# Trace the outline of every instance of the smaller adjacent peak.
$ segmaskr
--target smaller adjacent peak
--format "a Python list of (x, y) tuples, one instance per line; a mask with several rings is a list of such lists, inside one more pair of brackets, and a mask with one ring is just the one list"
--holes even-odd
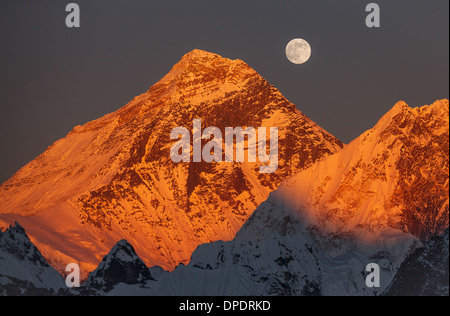
[(432, 105), (427, 105), (420, 107), (413, 108), (409, 106), (406, 102), (402, 101), (397, 102), (393, 108), (386, 114), (391, 117), (395, 117), (396, 115), (401, 114), (413, 113), (416, 115), (420, 115), (428, 113), (444, 113), (449, 111), (449, 102), (446, 98), (441, 100), (438, 100), (431, 104)]
[[(397, 102), (392, 109), (385, 114), (378, 122), (374, 128), (368, 131), (366, 136), (372, 135), (374, 140), (385, 139), (390, 135), (402, 133), (406, 136), (412, 136), (417, 130), (418, 126), (421, 126), (421, 128), (428, 129), (430, 133), (437, 134), (448, 133), (448, 100), (439, 100), (431, 105), (427, 105), (420, 107), (411, 107), (404, 101)], [(445, 128), (445, 122), (447, 122), (447, 128)], [(362, 139), (367, 140), (367, 136)]]
[(136, 284), (144, 285), (148, 281), (153, 280), (150, 270), (136, 253), (133, 246), (127, 240), (122, 240), (117, 243), (105, 257), (96, 270), (89, 275), (88, 280), (84, 286), (87, 288), (108, 292), (117, 284), (122, 283), (131, 285)]
[(11, 224), (10, 228), (15, 230), (16, 231), (21, 233), (25, 235), (26, 235), (25, 230), (20, 224), (16, 221), (13, 227)]
[(10, 225), (5, 231), (0, 231), (0, 273), (1, 277), (5, 283), (0, 282), (0, 292), (4, 295), (43, 295), (54, 295), (56, 292), (64, 287), (64, 282), (60, 275), (55, 269), (50, 266), (34, 244), (30, 240), (24, 229), (17, 221), (14, 226)]
[(449, 100), (447, 99), (440, 99), (442, 100), (437, 100), (430, 106), (433, 107), (441, 107), (445, 109), (445, 108), (448, 109), (449, 107)]
[(374, 128), (373, 130), (377, 130), (380, 131), (384, 130), (394, 122), (392, 121), (397, 121), (402, 120), (409, 114), (414, 112), (412, 108), (408, 106), (408, 104), (404, 101), (399, 101), (394, 105), (392, 109), (387, 112), (378, 122)]
[(443, 100), (436, 100), (433, 104), (424, 106), (425, 107), (420, 108), (420, 112), (423, 113), (427, 113), (436, 114), (443, 113), (448, 115), (449, 111), (449, 100), (445, 99), (441, 99)]
[(4, 234), (4, 236), (9, 236), (7, 237), (16, 242), (18, 241), (16, 240), (20, 240), (24, 243), (31, 243), (27, 234), (26, 233), (24, 228), (16, 221), (14, 225), (9, 225), (9, 227), (4, 230), (5, 231), (0, 230), (0, 233)]
[(132, 249), (134, 253), (134, 249), (133, 247), (127, 240), (123, 239), (118, 242), (117, 243), (115, 248), (117, 249), (124, 248), (128, 249)]

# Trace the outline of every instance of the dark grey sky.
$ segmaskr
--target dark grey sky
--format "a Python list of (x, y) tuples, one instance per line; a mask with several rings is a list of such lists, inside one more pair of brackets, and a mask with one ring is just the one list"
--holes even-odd
[[(56, 140), (65, 136), (74, 126), (83, 124), (120, 108), (135, 96), (144, 92), (166, 74), (182, 55), (195, 48), (213, 52), (229, 58), (244, 60), (275, 86), (305, 114), (344, 142), (350, 141), (375, 124), (377, 120), (400, 99), (412, 106), (424, 105), (449, 96), (449, 0), (373, 0), (311, 0), (307, 1), (263, 0), (126, 0), (74, 0), (81, 6), (81, 29), (68, 29), (65, 25), (65, 6), (72, 1), (52, 0), (2, 0), (0, 6), (0, 149), (0, 182), (4, 181), (21, 167), (41, 153)], [(309, 62), (301, 66), (291, 64), (285, 57), (285, 46), (292, 38), (302, 37), (312, 45), (313, 55)], [(365, 7), (372, 1), (381, 6), (381, 29), (367, 29)]]

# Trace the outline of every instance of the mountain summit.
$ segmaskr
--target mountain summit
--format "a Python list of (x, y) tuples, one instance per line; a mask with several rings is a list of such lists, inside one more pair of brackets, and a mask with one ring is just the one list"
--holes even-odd
[(38, 295), (55, 295), (59, 290), (64, 289), (65, 285), (61, 275), (52, 267), (47, 262), (42, 256), (38, 249), (34, 246), (25, 232), (24, 228), (17, 223), (8, 227), (5, 231), (0, 230), (0, 296), (11, 295), (31, 296)]
[[(280, 92), (243, 61), (227, 59), (215, 54), (194, 50), (183, 57), (166, 76), (148, 90), (117, 111), (82, 126), (77, 126), (64, 138), (56, 142), (42, 154), (20, 170), (0, 187), (0, 223), (8, 224), (17, 220), (25, 227), (30, 237), (50, 263), (62, 271), (69, 262), (81, 262), (83, 271), (92, 271), (102, 259), (119, 240), (126, 239), (136, 247), (136, 252), (149, 267), (157, 265), (169, 270), (181, 263), (187, 263), (198, 244), (219, 240), (231, 240), (256, 207), (285, 179), (309, 167), (322, 158), (342, 149), (342, 143), (313, 122), (282, 96)], [(223, 132), (226, 127), (277, 127), (279, 131), (279, 169), (273, 174), (259, 174), (260, 162), (174, 163), (170, 157), (170, 150), (175, 141), (169, 137), (173, 128), (182, 127), (192, 130), (192, 121), (201, 118), (203, 128), (214, 126)]]
[(125, 240), (119, 241), (103, 259), (99, 266), (89, 276), (87, 281), (83, 284), (82, 293), (92, 295), (96, 295), (100, 292), (108, 292), (120, 283), (131, 285), (143, 285), (147, 282), (154, 280), (150, 271), (142, 261), (136, 254), (134, 248)]

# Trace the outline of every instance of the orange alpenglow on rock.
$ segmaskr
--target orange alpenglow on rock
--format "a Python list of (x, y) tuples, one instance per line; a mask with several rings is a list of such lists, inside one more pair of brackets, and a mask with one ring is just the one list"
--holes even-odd
[[(42, 154), (20, 170), (0, 187), (0, 226), (18, 221), (48, 261), (61, 272), (68, 263), (79, 262), (84, 272), (94, 270), (102, 259), (119, 240), (125, 239), (135, 247), (137, 253), (149, 267), (158, 265), (170, 271), (180, 263), (187, 263), (198, 245), (207, 242), (232, 239), (254, 210), (285, 179), (311, 166), (319, 160), (342, 149), (342, 143), (304, 115), (277, 90), (243, 61), (226, 59), (218, 55), (195, 49), (183, 57), (168, 74), (146, 92), (115, 112), (76, 128), (64, 138), (56, 142)], [(170, 149), (173, 144), (169, 133), (176, 127), (191, 127), (194, 119), (201, 119), (203, 124), (224, 130), (230, 126), (278, 127), (279, 149), (278, 170), (264, 175), (259, 172), (261, 162), (174, 163), (170, 157)]]

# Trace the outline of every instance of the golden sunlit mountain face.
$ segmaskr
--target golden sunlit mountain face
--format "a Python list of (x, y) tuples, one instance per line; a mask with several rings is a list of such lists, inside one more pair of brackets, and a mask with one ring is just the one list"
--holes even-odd
[[(63, 4), (5, 0), (0, 11), (2, 47), (0, 60), (5, 60), (1, 70), (0, 149), (0, 295), (116, 296), (121, 295), (188, 297), (353, 296), (413, 295), (448, 296), (449, 167), (448, 36), (448, 2), (420, 4), (416, 2), (354, 4), (339, 2), (319, 3), (195, 2), (122, 2), (114, 0)], [(224, 305), (186, 301), (162, 305), (181, 311), (251, 310), (270, 310), (271, 299), (224, 301)]]
[[(50, 262), (62, 269), (68, 257), (83, 264), (87, 269), (96, 265), (118, 240), (125, 239), (134, 244), (138, 253), (149, 266), (158, 265), (170, 271), (180, 263), (188, 263), (192, 253), (200, 244), (218, 240), (231, 240), (256, 208), (286, 178), (310, 166), (318, 160), (339, 150), (343, 144), (310, 120), (255, 71), (242, 61), (227, 59), (215, 54), (195, 49), (183, 57), (162, 80), (118, 111), (75, 129), (65, 138), (57, 142), (39, 157), (21, 170), (0, 188), (2, 218), (5, 222), (19, 218), (33, 240), (42, 250)], [(223, 132), (230, 127), (278, 128), (277, 172), (261, 173), (261, 163), (249, 161), (248, 137), (245, 137), (244, 162), (205, 162), (175, 163), (171, 158), (171, 149), (176, 141), (170, 138), (172, 129), (179, 127), (192, 131), (194, 119), (200, 119), (203, 131), (212, 126)], [(43, 195), (57, 185), (58, 190)], [(271, 143), (267, 132), (267, 144)], [(17, 211), (8, 215), (10, 209)]]

